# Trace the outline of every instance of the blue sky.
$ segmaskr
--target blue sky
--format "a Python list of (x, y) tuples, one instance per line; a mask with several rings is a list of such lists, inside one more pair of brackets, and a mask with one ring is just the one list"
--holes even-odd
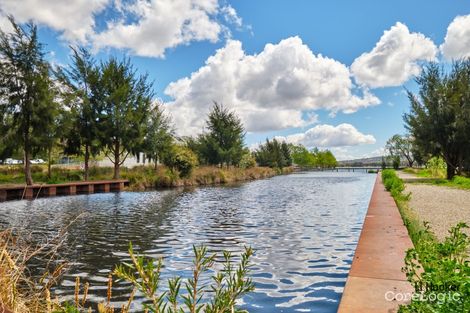
[(40, 26), (40, 38), (47, 46), (51, 62), (64, 65), (69, 61), (69, 44), (88, 46), (95, 54), (97, 59), (105, 59), (110, 55), (130, 57), (139, 71), (148, 73), (155, 82), (155, 91), (174, 121), (180, 135), (192, 135), (202, 131), (204, 118), (213, 100), (221, 102), (241, 115), (247, 129), (246, 143), (250, 146), (275, 136), (291, 142), (331, 149), (341, 159), (379, 155), (387, 139), (396, 133), (405, 133), (402, 118), (409, 105), (403, 89), (417, 90), (412, 78), (426, 61), (433, 60), (446, 64), (452, 59), (470, 56), (470, 3), (465, 1), (335, 1), (153, 0), (73, 0), (69, 1), (27, 0), (3, 0), (0, 4), (0, 28), (9, 30), (5, 15), (12, 14), (21, 22), (32, 20)]

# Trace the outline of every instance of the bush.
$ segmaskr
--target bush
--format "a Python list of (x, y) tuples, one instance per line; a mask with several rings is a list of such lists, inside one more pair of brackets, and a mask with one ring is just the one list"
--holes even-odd
[(168, 166), (170, 169), (178, 171), (181, 178), (185, 177), (189, 177), (191, 173), (194, 168), (198, 164), (197, 157), (193, 151), (186, 147), (178, 145), (174, 145), (170, 150), (170, 151), (166, 153), (163, 159), (164, 164)]
[(426, 167), (429, 171), (430, 176), (436, 178), (445, 178), (446, 176), (446, 172), (447, 166), (445, 162), (442, 158), (437, 157), (433, 157), (426, 163)]
[(403, 196), (402, 193), (405, 189), (403, 181), (397, 176), (395, 171), (390, 169), (387, 169), (382, 171), (382, 177), (383, 183), (387, 191), (390, 191), (391, 195), (395, 198), (398, 197)]
[(256, 166), (256, 160), (252, 155), (250, 152), (243, 154), (243, 155), (240, 162), (240, 167), (243, 169), (251, 168)]
[(452, 183), (458, 186), (466, 189), (470, 189), (470, 178), (459, 176), (455, 176), (452, 181)]
[[(427, 224), (421, 234), (420, 239), (415, 244), (415, 248), (409, 249), (406, 254), (405, 261), (405, 267), (403, 268), (408, 280), (414, 287), (417, 294), (416, 298), (412, 298), (411, 304), (400, 307), (399, 312), (403, 313), (440, 312), (444, 313), (451, 312), (470, 312), (470, 266), (468, 258), (468, 252), (470, 248), (470, 241), (468, 237), (462, 230), (469, 227), (465, 223), (460, 223), (449, 230), (449, 236), (442, 242), (435, 242)], [(417, 297), (419, 296), (427, 301), (422, 301)]]

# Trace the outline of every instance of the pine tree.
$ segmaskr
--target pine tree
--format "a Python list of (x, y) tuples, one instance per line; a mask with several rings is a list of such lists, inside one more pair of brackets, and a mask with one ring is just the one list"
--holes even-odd
[(107, 62), (101, 64), (100, 69), (101, 75), (96, 92), (97, 100), (100, 104), (99, 131), (101, 143), (105, 150), (107, 156), (114, 165), (114, 179), (120, 178), (120, 168), (130, 153), (136, 154), (144, 141), (146, 125), (153, 97), (152, 84), (147, 81), (147, 76), (137, 76), (136, 71), (127, 58), (121, 61), (111, 57)]
[(47, 136), (48, 129), (53, 125), (57, 104), (54, 100), (55, 98), (53, 82), (50, 76), (50, 66), (45, 60), (43, 46), (38, 39), (36, 26), (30, 23), (24, 27), (19, 26), (11, 16), (10, 21), (13, 27), (13, 33), (6, 33), (0, 30), (0, 88), (0, 110), (3, 114), (3, 118), (8, 124), (6, 132), (1, 135), (3, 142), (13, 142), (23, 149), (24, 159), (24, 169), (26, 184), (31, 186), (33, 182), (31, 174), (30, 160), (43, 146)]
[(99, 112), (99, 106), (97, 92), (100, 76), (99, 71), (90, 53), (84, 48), (72, 48), (72, 64), (68, 67), (61, 68), (56, 72), (62, 84), (66, 87), (62, 94), (64, 102), (68, 105), (70, 111), (68, 124), (64, 135), (65, 143), (65, 152), (68, 154), (84, 154), (84, 179), (88, 181), (89, 175), (89, 163), (90, 157), (96, 155), (99, 151), (98, 130), (97, 119)]

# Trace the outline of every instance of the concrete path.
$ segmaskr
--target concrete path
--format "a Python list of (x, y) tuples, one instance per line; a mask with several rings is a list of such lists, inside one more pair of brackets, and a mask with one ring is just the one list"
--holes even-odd
[(343, 313), (349, 313), (353, 312), (364, 313), (397, 312), (399, 304), (407, 303), (403, 299), (406, 294), (410, 295), (413, 291), (412, 286), (407, 282), (405, 274), (400, 271), (404, 264), (405, 251), (413, 246), (394, 200), (384, 188), (379, 174), (377, 176), (368, 210), (341, 301), (338, 312)]

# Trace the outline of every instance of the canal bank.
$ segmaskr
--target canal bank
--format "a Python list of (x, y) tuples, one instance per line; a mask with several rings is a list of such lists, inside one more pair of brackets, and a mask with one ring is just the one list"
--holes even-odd
[(401, 270), (404, 264), (405, 251), (413, 247), (412, 243), (394, 200), (384, 187), (380, 175), (377, 175), (364, 223), (340, 304), (338, 312), (343, 313), (359, 312), (364, 313), (396, 312), (400, 304), (405, 304), (403, 298), (413, 292), (413, 288), (406, 279), (405, 275)]

